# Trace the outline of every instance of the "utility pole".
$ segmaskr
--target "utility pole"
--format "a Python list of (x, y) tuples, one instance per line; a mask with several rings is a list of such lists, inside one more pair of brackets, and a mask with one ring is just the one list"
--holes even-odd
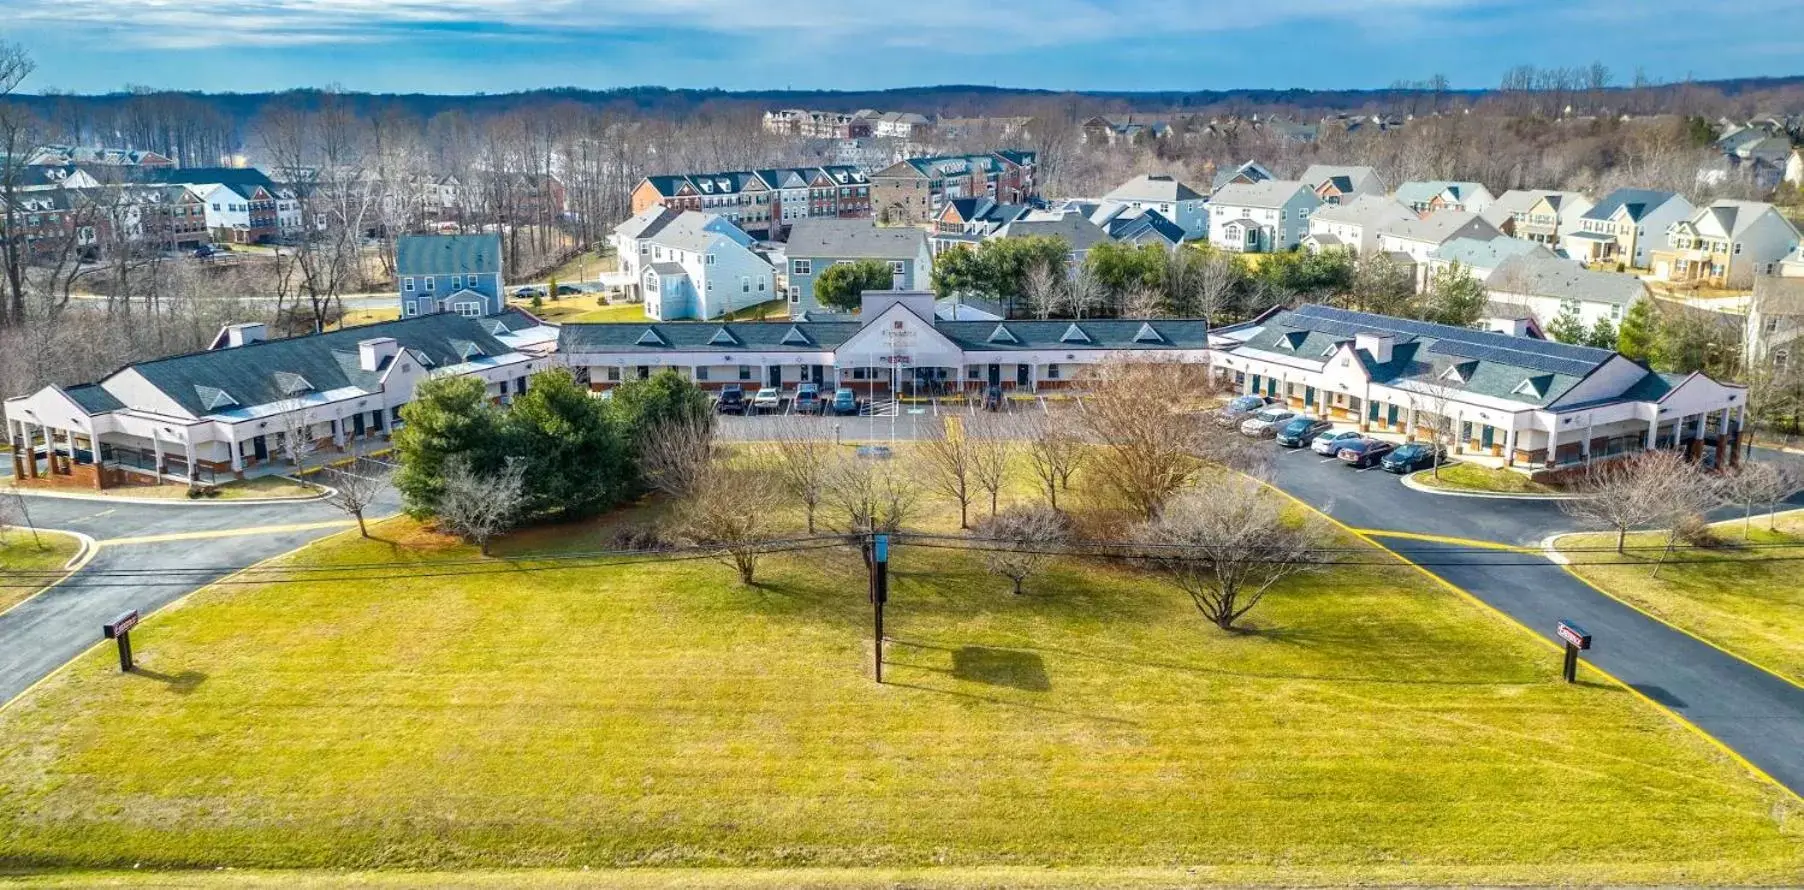
[(883, 628), (884, 608), (888, 594), (888, 562), (889, 536), (885, 534), (874, 534), (868, 537), (865, 545), (869, 575), (869, 598), (873, 608), (874, 626), (873, 648), (874, 654), (874, 677), (877, 683), (882, 683), (884, 633)]

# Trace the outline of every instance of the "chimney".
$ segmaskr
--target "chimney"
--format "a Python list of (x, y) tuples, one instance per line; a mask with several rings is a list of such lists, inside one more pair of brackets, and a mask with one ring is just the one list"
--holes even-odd
[(360, 368), (367, 372), (376, 372), (382, 369), (384, 362), (398, 354), (398, 342), (393, 338), (384, 337), (359, 341)]
[(1355, 349), (1369, 353), (1374, 363), (1383, 364), (1391, 361), (1394, 338), (1388, 334), (1372, 332), (1362, 332), (1355, 335)]
[(225, 343), (226, 348), (235, 348), (267, 340), (267, 329), (264, 323), (242, 323), (228, 326), (226, 330)]

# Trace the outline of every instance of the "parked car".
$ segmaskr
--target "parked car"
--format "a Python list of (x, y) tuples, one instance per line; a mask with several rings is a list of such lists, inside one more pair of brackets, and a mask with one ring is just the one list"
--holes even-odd
[(1227, 429), (1237, 426), (1251, 415), (1270, 404), (1270, 400), (1263, 396), (1255, 395), (1242, 395), (1230, 401), (1219, 409), (1215, 418), (1217, 425)]
[(1324, 433), (1317, 436), (1311, 443), (1311, 450), (1317, 454), (1331, 457), (1337, 455), (1340, 447), (1353, 440), (1361, 438), (1362, 434), (1353, 430)]
[(1403, 474), (1432, 467), (1445, 456), (1444, 448), (1436, 444), (1413, 442), (1397, 448), (1383, 458), (1381, 464), (1384, 470), (1392, 473)]
[(1271, 406), (1257, 412), (1242, 422), (1239, 428), (1241, 433), (1250, 437), (1262, 438), (1274, 435), (1278, 428), (1297, 416), (1296, 412), (1284, 407)]
[(837, 416), (858, 415), (860, 406), (854, 390), (847, 388), (839, 388), (834, 391), (830, 406), (831, 412)]
[(716, 409), (718, 413), (745, 414), (747, 406), (743, 389), (737, 385), (727, 385), (720, 390), (716, 404)]
[(768, 411), (778, 411), (782, 406), (782, 393), (778, 388), (766, 387), (758, 390), (754, 396), (751, 405), (754, 413), (764, 413)]
[(1387, 454), (1395, 448), (1394, 443), (1367, 437), (1361, 437), (1349, 441), (1340, 446), (1337, 455), (1340, 460), (1357, 469), (1363, 469), (1376, 465)]
[(803, 383), (798, 386), (792, 403), (794, 413), (803, 414), (812, 414), (819, 413), (822, 406), (818, 384), (810, 383)]
[(548, 295), (547, 289), (540, 286), (523, 286), (515, 290), (514, 297), (521, 299), (530, 299), (534, 297), (543, 297)]
[(1305, 447), (1317, 436), (1332, 429), (1332, 423), (1325, 420), (1303, 416), (1298, 416), (1287, 422), (1277, 429), (1275, 436), (1277, 444), (1285, 447), (1298, 448)]

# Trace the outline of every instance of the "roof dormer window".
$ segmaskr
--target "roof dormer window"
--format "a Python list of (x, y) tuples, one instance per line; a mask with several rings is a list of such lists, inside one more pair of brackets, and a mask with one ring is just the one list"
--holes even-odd
[(1149, 324), (1143, 323), (1133, 338), (1133, 342), (1146, 343), (1161, 343), (1165, 342), (1164, 338)]
[(987, 342), (994, 343), (1006, 343), (1017, 344), (1021, 341), (1004, 325), (999, 324), (993, 330), (987, 338)]
[(1066, 330), (1060, 338), (1061, 342), (1075, 342), (1088, 343), (1092, 342), (1090, 337), (1077, 324), (1073, 323)]
[(635, 341), (635, 345), (646, 346), (646, 345), (657, 346), (661, 346), (666, 345), (664, 340), (654, 328), (647, 328), (642, 333)]

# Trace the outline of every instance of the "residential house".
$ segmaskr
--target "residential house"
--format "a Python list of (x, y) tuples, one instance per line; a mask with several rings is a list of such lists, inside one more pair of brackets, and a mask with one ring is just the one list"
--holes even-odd
[(1430, 283), (1430, 260), (1433, 253), (1448, 243), (1458, 239), (1489, 240), (1504, 237), (1494, 227), (1472, 211), (1442, 210), (1422, 218), (1399, 221), (1379, 231), (1378, 249), (1415, 266), (1418, 289), (1425, 289)]
[(1205, 205), (1208, 199), (1191, 187), (1169, 175), (1161, 174), (1143, 174), (1132, 179), (1105, 195), (1102, 202), (1133, 210), (1154, 210), (1164, 219), (1178, 225), (1184, 231), (1184, 237), (1193, 239), (1207, 237), (1209, 218)]
[(1778, 265), (1777, 274), (1782, 277), (1793, 278), (1804, 278), (1804, 244), (1796, 249), (1781, 260)]
[(1389, 226), (1416, 218), (1414, 212), (1385, 195), (1358, 195), (1340, 204), (1324, 206), (1314, 211), (1309, 218), (1309, 232), (1302, 243), (1305, 248), (1317, 253), (1327, 250), (1351, 250), (1364, 256), (1378, 250), (1378, 234)]
[[(1479, 280), (1488, 284), (1499, 268), (1512, 259), (1525, 256), (1548, 260), (1560, 259), (1548, 247), (1534, 242), (1510, 238), (1455, 238), (1429, 252), (1427, 277), (1431, 282), (1434, 276), (1456, 264)], [(1576, 263), (1566, 259), (1567, 264), (1577, 267)]]
[(107, 167), (143, 167), (168, 168), (176, 166), (176, 161), (156, 151), (50, 144), (41, 147), (32, 152), (26, 161), (26, 165), (67, 167), (73, 165), (93, 165)]
[(1091, 249), (1097, 245), (1111, 240), (1107, 232), (1080, 213), (1075, 212), (1037, 218), (1031, 214), (1014, 220), (1002, 226), (991, 234), (989, 238), (1018, 238), (1042, 236), (1061, 239), (1070, 246), (1069, 258), (1073, 268), (1084, 261)]
[(1804, 188), (1804, 149), (1793, 148), (1786, 157), (1782, 180), (1796, 188)]
[(1254, 183), (1231, 183), (1216, 191), (1210, 202), (1210, 243), (1224, 250), (1251, 253), (1277, 252), (1297, 248), (1309, 231), (1311, 214), (1322, 204), (1314, 189), (1299, 181), (1267, 179)]
[(242, 244), (265, 243), (274, 239), (299, 234), (303, 224), (302, 198), (294, 187), (277, 184), (261, 171), (253, 168), (144, 168), (135, 173), (141, 182), (169, 185), (181, 185), (193, 190), (203, 203), (210, 236), (216, 242)]
[(966, 197), (948, 201), (934, 222), (931, 234), (931, 248), (935, 254), (948, 247), (960, 244), (975, 245), (1003, 226), (1025, 216), (1031, 208), (1025, 204), (1002, 204), (989, 197)]
[(1207, 363), (1207, 322), (1175, 319), (939, 320), (932, 293), (866, 292), (859, 315), (797, 321), (690, 324), (569, 324), (562, 327), (559, 348), (562, 359), (598, 391), (669, 368), (710, 390), (726, 386), (787, 388), (806, 381), (828, 389), (844, 385), (871, 394), (979, 391), (991, 386), (1027, 392), (1060, 389), (1080, 379), (1084, 369), (1104, 362), (1141, 361)]
[(1370, 166), (1343, 166), (1315, 164), (1307, 167), (1300, 180), (1312, 187), (1325, 205), (1337, 205), (1350, 202), (1360, 196), (1386, 196), (1386, 185)]
[(395, 266), (402, 316), (407, 317), (440, 313), (452, 313), (473, 318), (498, 314), (506, 308), (502, 277), (503, 271), (502, 238), (497, 232), (484, 234), (403, 236), (396, 240)]
[(1252, 184), (1277, 178), (1267, 168), (1252, 159), (1235, 168), (1218, 171), (1212, 179), (1211, 192), (1217, 192), (1228, 185), (1237, 184)]
[(1006, 150), (986, 154), (908, 158), (870, 175), (871, 190), (870, 199), (881, 220), (891, 224), (936, 220), (948, 202), (967, 197), (987, 197), (1001, 204), (1022, 204), (1037, 196), (1037, 152)]
[(1616, 262), (1634, 268), (1648, 268), (1650, 251), (1665, 245), (1665, 234), (1672, 224), (1692, 216), (1695, 208), (1683, 196), (1667, 191), (1621, 188), (1606, 195), (1580, 216), (1577, 231), (1568, 231), (1563, 240), (1564, 249), (1569, 256), (1584, 262)]
[(1800, 234), (1792, 223), (1768, 203), (1723, 199), (1693, 213), (1689, 218), (1674, 222), (1667, 229), (1667, 247), (1651, 252), (1651, 266), (1655, 279), (1740, 288), (1751, 287), (1755, 276), (1777, 274), (1780, 262), (1800, 244)]
[(1099, 224), (1110, 239), (1118, 242), (1142, 246), (1152, 244), (1175, 250), (1191, 237), (1186, 230), (1173, 221), (1166, 219), (1158, 210), (1146, 209), (1136, 213), (1128, 211), (1120, 212)]
[(1582, 466), (1601, 459), (1667, 448), (1700, 458), (1707, 440), (1713, 441), (1719, 467), (1738, 461), (1738, 435), (1745, 418), (1746, 389), (1696, 374), (1664, 375), (1609, 350), (1310, 305), (1292, 309), (1273, 309), (1250, 322), (1211, 331), (1211, 369), (1246, 392), (1278, 397), (1304, 413), (1358, 423), (1362, 430), (1386, 430), (1416, 437), (1432, 436), (1441, 423), (1452, 429), (1456, 453), (1501, 458), (1506, 465), (1533, 468)]
[(832, 148), (833, 165), (851, 167), (867, 172), (889, 166), (897, 161), (899, 156), (893, 142), (869, 137), (838, 140)]
[(1543, 326), (1550, 325), (1563, 314), (1571, 311), (1588, 331), (1601, 320), (1607, 320), (1613, 328), (1619, 325), (1633, 303), (1648, 297), (1647, 285), (1636, 276), (1621, 273), (1589, 270), (1572, 261), (1543, 255), (1520, 255), (1507, 260), (1485, 278), (1491, 301), (1522, 306), (1534, 314)]
[(1581, 193), (1550, 190), (1510, 190), (1499, 196), (1481, 215), (1506, 236), (1552, 246), (1560, 250), (1566, 234), (1579, 230), (1581, 219), (1595, 204)]
[(290, 469), (285, 459), (287, 436), (304, 436), (310, 446), (330, 453), (370, 448), (366, 440), (382, 441), (402, 422), (401, 407), (413, 400), (416, 385), (435, 376), (471, 376), (483, 381), (491, 398), (504, 402), (526, 391), (528, 378), (554, 364), (555, 330), (525, 312), (512, 310), (480, 320), (444, 313), (279, 340), (268, 340), (263, 324), (227, 325), (209, 350), (130, 364), (94, 383), (66, 387), (54, 385), (4, 403), (14, 476), (29, 483), (101, 489), (138, 481), (204, 483)]
[(711, 319), (778, 298), (774, 269), (767, 257), (755, 250), (752, 237), (718, 214), (662, 209), (644, 211), (617, 228), (611, 238), (621, 259), (621, 271), (634, 276), (628, 295), (642, 300), (646, 316), (660, 320)]
[(933, 126), (932, 121), (920, 114), (909, 112), (889, 112), (883, 114), (875, 120), (871, 135), (902, 139), (913, 139), (925, 137), (931, 133)]
[(1745, 360), (1752, 368), (1767, 363), (1776, 371), (1796, 367), (1795, 362), (1804, 361), (1804, 279), (1762, 275), (1754, 278), (1753, 294), (1745, 320), (1744, 341)]
[(1411, 181), (1399, 186), (1394, 196), (1396, 200), (1420, 214), (1425, 215), (1445, 210), (1458, 211), (1480, 214), (1485, 212), (1495, 200), (1491, 192), (1481, 183), (1449, 181)]
[(872, 220), (813, 219), (799, 221), (791, 231), (784, 252), (786, 267), (786, 296), (792, 313), (834, 311), (815, 300), (814, 284), (819, 275), (837, 263), (873, 260), (885, 263), (891, 272), (890, 290), (922, 290), (928, 286), (932, 270), (932, 259), (927, 232), (915, 227), (880, 227)]
[(858, 218), (871, 215), (871, 184), (865, 173), (853, 166), (835, 165), (818, 167), (653, 176), (641, 181), (633, 190), (631, 206), (635, 215), (653, 206), (718, 214), (746, 232), (776, 238), (796, 220), (807, 218)]
[(1117, 142), (1133, 142), (1143, 136), (1155, 139), (1168, 138), (1173, 130), (1169, 122), (1159, 119), (1136, 120), (1132, 115), (1120, 116), (1098, 116), (1090, 118), (1081, 125), (1087, 142), (1094, 145), (1111, 145)]

